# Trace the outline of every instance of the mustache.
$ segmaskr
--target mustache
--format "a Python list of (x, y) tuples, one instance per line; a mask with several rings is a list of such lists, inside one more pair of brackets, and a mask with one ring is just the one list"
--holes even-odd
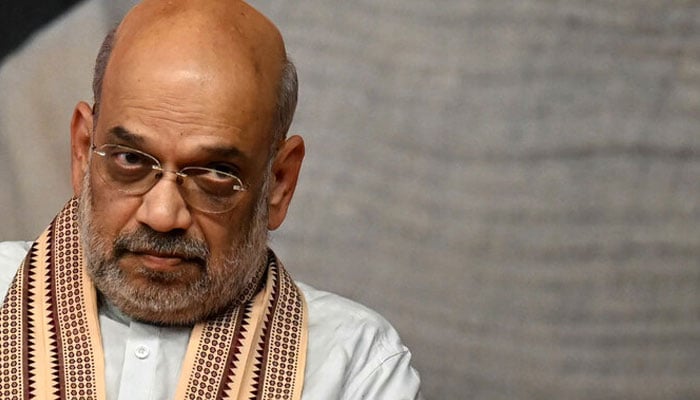
[(176, 256), (180, 258), (192, 260), (205, 264), (209, 258), (210, 251), (207, 245), (203, 240), (187, 237), (184, 233), (172, 232), (165, 233), (156, 231), (146, 226), (141, 226), (132, 232), (121, 234), (115, 239), (113, 247), (114, 255), (117, 259), (128, 253), (152, 253)]

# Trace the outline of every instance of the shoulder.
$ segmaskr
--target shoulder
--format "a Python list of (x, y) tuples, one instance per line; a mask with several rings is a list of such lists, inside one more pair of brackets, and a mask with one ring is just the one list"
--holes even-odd
[(381, 315), (365, 306), (336, 294), (316, 289), (303, 283), (297, 283), (305, 297), (309, 311), (309, 329), (318, 335), (315, 339), (346, 343), (348, 339), (363, 340), (371, 339), (386, 348), (380, 349), (388, 354), (405, 350), (395, 329)]
[[(389, 324), (380, 314), (361, 304), (336, 294), (317, 289), (311, 286), (301, 282), (296, 282), (303, 293), (310, 311), (325, 316), (324, 321), (314, 321), (318, 323), (328, 323), (332, 321), (336, 323), (366, 321), (385, 328), (390, 328)], [(325, 319), (331, 317), (331, 321)], [(339, 315), (339, 311), (343, 312)]]
[(339, 399), (374, 398), (410, 399), (419, 398), (419, 377), (410, 364), (411, 354), (389, 322), (376, 312), (360, 304), (335, 294), (319, 290), (302, 283), (297, 283), (307, 301), (309, 329), (305, 389), (305, 398), (335, 398)]
[(3, 298), (9, 286), (12, 281), (19, 266), (25, 257), (28, 251), (31, 246), (32, 242), (18, 241), (9, 241), (5, 242), (0, 242), (0, 293)]

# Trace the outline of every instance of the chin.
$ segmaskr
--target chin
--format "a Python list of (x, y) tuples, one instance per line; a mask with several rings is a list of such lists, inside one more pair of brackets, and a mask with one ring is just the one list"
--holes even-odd
[(137, 321), (144, 322), (150, 324), (165, 326), (188, 326), (193, 325), (208, 318), (212, 314), (216, 314), (216, 311), (211, 311), (205, 310), (201, 307), (193, 307), (177, 310), (157, 310), (146, 308), (136, 304), (115, 304), (124, 314)]
[(174, 302), (167, 299), (151, 299), (140, 296), (126, 296), (118, 295), (115, 297), (110, 296), (110, 293), (103, 293), (106, 298), (124, 314), (135, 320), (148, 323), (162, 325), (191, 325), (208, 318), (216, 314), (226, 307), (229, 301), (223, 301), (219, 300), (221, 304), (213, 304), (209, 301), (198, 299), (191, 299), (187, 302), (179, 301), (177, 297)]

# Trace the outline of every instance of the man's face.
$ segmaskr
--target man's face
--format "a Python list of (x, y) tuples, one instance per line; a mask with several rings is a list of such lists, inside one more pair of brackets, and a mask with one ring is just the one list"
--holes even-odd
[(166, 171), (177, 171), (186, 167), (224, 167), (240, 177), (247, 190), (235, 195), (240, 197), (232, 211), (214, 214), (195, 210), (182, 196), (183, 187), (171, 173), (167, 173), (146, 193), (138, 196), (125, 194), (108, 185), (97, 173), (93, 160), (88, 164), (81, 191), (81, 224), (88, 269), (98, 289), (123, 312), (137, 319), (155, 323), (178, 324), (194, 322), (220, 310), (237, 299), (261, 269), (266, 256), (268, 186), (270, 165), (271, 132), (275, 89), (269, 81), (276, 76), (267, 74), (267, 82), (255, 65), (247, 65), (244, 51), (240, 60), (223, 66), (217, 64), (220, 60), (196, 46), (184, 53), (177, 47), (161, 46), (159, 41), (137, 41), (128, 47), (116, 48), (105, 76), (99, 115), (91, 139), (96, 147), (108, 144), (127, 146), (154, 156)]
[[(93, 207), (93, 191), (89, 172), (85, 178), (79, 213), (83, 246), (88, 272), (96, 286), (114, 304), (128, 315), (143, 321), (165, 324), (189, 324), (203, 319), (229, 305), (237, 303), (255, 287), (266, 261), (267, 223), (267, 198), (264, 194), (269, 180), (268, 176), (256, 204), (251, 222), (244, 228), (238, 243), (232, 243), (223, 255), (214, 255), (206, 241), (180, 232), (160, 233), (143, 224), (131, 232), (121, 232), (114, 240), (99, 233), (101, 222), (96, 219)], [(168, 254), (169, 268), (165, 269), (153, 260), (143, 262), (142, 258), (151, 258), (153, 254)]]

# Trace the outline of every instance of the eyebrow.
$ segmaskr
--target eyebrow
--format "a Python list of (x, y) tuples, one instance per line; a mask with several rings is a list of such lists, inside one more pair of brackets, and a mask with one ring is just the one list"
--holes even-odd
[[(227, 146), (213, 146), (201, 145), (198, 149), (198, 151), (217, 158), (226, 159), (234, 159), (239, 158), (247, 161), (249, 157), (237, 147)], [(129, 145), (142, 147), (147, 140), (143, 137), (130, 131), (122, 126), (116, 126), (111, 128), (107, 132), (108, 136), (113, 137), (124, 142)]]
[(137, 145), (141, 145), (145, 142), (144, 138), (128, 130), (122, 126), (117, 126), (110, 128), (107, 132), (108, 135), (114, 137), (127, 143), (128, 144)]
[(238, 158), (247, 159), (246, 155), (239, 149), (235, 147), (217, 146), (205, 146), (200, 146), (200, 150), (212, 156), (219, 158), (229, 159)]

